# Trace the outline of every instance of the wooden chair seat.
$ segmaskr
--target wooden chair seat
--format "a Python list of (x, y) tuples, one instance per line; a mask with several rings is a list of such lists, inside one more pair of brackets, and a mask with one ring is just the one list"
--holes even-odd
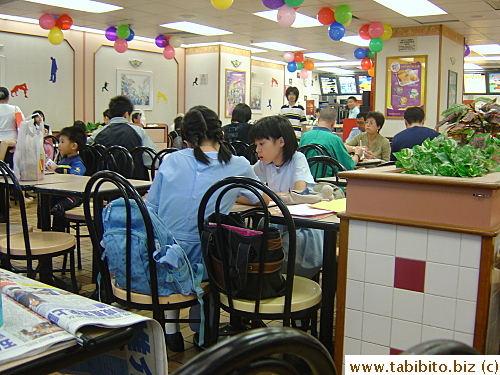
[[(21, 224), (11, 224), (10, 227), (10, 235), (14, 235), (16, 234), (23, 233), (23, 229)], [(7, 234), (6, 233), (7, 230), (6, 225), (0, 225), (0, 239), (4, 238)], [(28, 226), (28, 230), (29, 232), (33, 232), (33, 228), (32, 226)]]
[[(67, 250), (75, 245), (76, 241), (74, 236), (70, 234), (61, 232), (52, 232), (47, 231), (43, 232), (33, 232), (29, 233), (31, 252), (34, 257), (56, 253)], [(19, 233), (11, 236), (10, 249), (11, 256), (26, 256), (26, 250), (23, 233)], [(7, 253), (7, 238), (5, 237), (0, 240), (0, 252)]]
[[(169, 296), (159, 296), (159, 301), (160, 305), (164, 305), (173, 304), (183, 303), (197, 299), (197, 296), (195, 294), (187, 295), (177, 294), (173, 294)], [(152, 299), (150, 295), (148, 295), (137, 293), (131, 293), (131, 302), (136, 304), (151, 305), (152, 303)], [(113, 279), (112, 285), (112, 289), (113, 293), (118, 299), (125, 300), (127, 299), (126, 294), (126, 289), (122, 289), (116, 285), (115, 281)], [(204, 281), (201, 285), (205, 295), (209, 290), (209, 283)]]
[(85, 222), (85, 216), (83, 208), (83, 204), (82, 206), (76, 207), (72, 209), (65, 212), (65, 218), (69, 221), (70, 221), (77, 222), (75, 221)]
[[(320, 285), (314, 281), (300, 276), (295, 276), (292, 291), (292, 296), (291, 313), (309, 309), (321, 303), (322, 293)], [(259, 312), (263, 314), (279, 314), (284, 312), (284, 306), (285, 296), (266, 299), (260, 301), (260, 305)], [(255, 309), (255, 301), (233, 298), (233, 305), (236, 310), (252, 313)], [(228, 299), (226, 294), (219, 293), (221, 303), (226, 306), (228, 305)]]

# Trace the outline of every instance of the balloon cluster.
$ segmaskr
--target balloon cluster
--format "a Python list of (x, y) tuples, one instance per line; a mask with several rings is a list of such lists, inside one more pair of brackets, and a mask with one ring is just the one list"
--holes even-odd
[(389, 25), (378, 22), (372, 22), (372, 23), (363, 25), (359, 30), (359, 36), (365, 40), (370, 40), (369, 47), (367, 48), (357, 48), (354, 52), (354, 57), (361, 60), (361, 68), (369, 73), (369, 75), (373, 77), (375, 72), (375, 54), (382, 51), (384, 44), (384, 40), (389, 39), (392, 35), (392, 29)]
[(290, 72), (300, 71), (300, 78), (304, 79), (308, 78), (308, 71), (312, 71), (314, 68), (314, 62), (309, 60), (304, 60), (304, 55), (300, 52), (292, 53), (294, 52), (285, 52), (283, 56), (284, 61), (288, 63), (287, 66), (287, 70)]
[[(280, 26), (285, 27), (291, 27), (295, 21), (296, 17), (296, 11), (302, 4), (304, 0), (262, 0), (263, 5), (270, 9), (278, 9), (277, 16), (277, 21)], [(212, 0), (212, 4), (213, 2), (216, 0)]]
[(211, 0), (212, 5), (216, 8), (222, 10), (229, 8), (233, 3), (233, 0)]
[(105, 37), (110, 41), (114, 41), (114, 49), (120, 53), (124, 53), (128, 48), (128, 42), (132, 40), (135, 36), (134, 31), (127, 25), (121, 25), (117, 27), (110, 27), (106, 29), (105, 33)]
[(331, 39), (335, 41), (339, 41), (344, 37), (345, 33), (345, 26), (347, 26), (351, 23), (352, 17), (352, 12), (350, 8), (346, 5), (340, 5), (334, 12), (331, 8), (325, 7), (320, 10), (317, 15), (317, 18), (320, 23), (324, 25), (329, 25), (328, 34)]
[(471, 51), (469, 45), (465, 45), (464, 48), (464, 57), (467, 57), (470, 53)]
[(65, 14), (60, 15), (55, 17), (50, 14), (43, 14), (39, 19), (39, 24), (42, 28), (46, 30), (50, 30), (48, 36), (49, 42), (55, 45), (59, 44), (64, 40), (64, 36), (62, 30), (70, 29), (73, 24), (73, 20), (69, 15)]
[(182, 39), (177, 36), (167, 36), (163, 34), (159, 34), (155, 39), (155, 43), (159, 48), (163, 48), (163, 56), (169, 60), (175, 58), (175, 48), (179, 48), (182, 43)]

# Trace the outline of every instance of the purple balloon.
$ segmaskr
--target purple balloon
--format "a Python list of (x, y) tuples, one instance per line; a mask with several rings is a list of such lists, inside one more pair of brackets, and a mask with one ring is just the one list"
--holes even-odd
[(262, 0), (263, 5), (270, 9), (276, 9), (280, 7), (285, 4), (284, 0)]
[(117, 39), (118, 39), (116, 32), (116, 27), (110, 27), (106, 30), (105, 35), (105, 37), (110, 41), (114, 41)]
[(465, 57), (466, 57), (470, 54), (471, 50), (470, 52), (470, 47), (467, 45), (465, 45), (464, 56)]
[(161, 34), (155, 38), (155, 43), (158, 47), (163, 48), (165, 48), (169, 43), (168, 44), (168, 39), (165, 35)]

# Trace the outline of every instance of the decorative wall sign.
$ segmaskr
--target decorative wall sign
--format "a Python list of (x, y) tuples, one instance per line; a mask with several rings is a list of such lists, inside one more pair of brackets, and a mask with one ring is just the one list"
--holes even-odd
[(101, 92), (105, 91), (109, 91), (108, 88), (109, 83), (106, 81), (105, 81), (101, 89)]
[(135, 68), (139, 67), (142, 63), (142, 61), (137, 59), (133, 59), (129, 60), (129, 63)]
[(200, 74), (200, 84), (203, 85), (207, 85), (208, 83), (208, 74), (206, 73), (202, 74)]
[(232, 60), (231, 62), (234, 67), (237, 68), (243, 63), (237, 60)]
[(241, 71), (226, 69), (225, 72), (225, 117), (232, 117), (232, 112), (235, 106), (240, 103), (245, 103), (246, 71)]
[(18, 92), (21, 91), (25, 92), (24, 93), (24, 97), (27, 98), (28, 98), (27, 94), (28, 90), (27, 84), (26, 83), (22, 83), (24, 84), (16, 85), (10, 92), (12, 97), (13, 96), (18, 96)]
[(117, 69), (117, 95), (125, 95), (131, 100), (134, 105), (135, 109), (146, 109), (150, 110), (153, 109), (153, 73), (149, 71), (142, 71)]
[(263, 92), (264, 84), (262, 83), (252, 83), (251, 87), (250, 98), (250, 107), (252, 111), (252, 113), (262, 113)]
[(168, 100), (165, 94), (159, 91), (158, 90), (156, 97), (156, 103), (159, 103), (161, 99), (163, 101), (161, 102), (168, 103)]
[(51, 69), (49, 82), (55, 83), (56, 81), (56, 74), (58, 69), (57, 65), (56, 58), (52, 57), (50, 57), (51, 61)]
[(451, 107), (452, 105), (457, 103), (457, 89), (458, 73), (450, 70), (448, 72), (448, 93), (447, 108)]
[(275, 86), (278, 87), (278, 83), (277, 79), (273, 78), (271, 80), (271, 87)]

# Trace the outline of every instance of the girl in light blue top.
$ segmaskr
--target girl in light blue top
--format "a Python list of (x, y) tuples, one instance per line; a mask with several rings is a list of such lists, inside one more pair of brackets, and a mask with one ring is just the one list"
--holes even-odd
[[(249, 132), (249, 141), (255, 143), (258, 161), (254, 166), (254, 171), (260, 181), (265, 182), (274, 192), (287, 192), (291, 190), (302, 192), (308, 188), (312, 188), (315, 184), (305, 156), (297, 150), (297, 140), (291, 124), (284, 116), (267, 116), (256, 122)], [(321, 267), (323, 255), (323, 234), (319, 229), (299, 228), (296, 230), (297, 236), (296, 261), (295, 274), (309, 278), (315, 275)], [(283, 233), (283, 243), (286, 250), (287, 246), (287, 233)], [(280, 230), (284, 230), (284, 226), (279, 226)]]

